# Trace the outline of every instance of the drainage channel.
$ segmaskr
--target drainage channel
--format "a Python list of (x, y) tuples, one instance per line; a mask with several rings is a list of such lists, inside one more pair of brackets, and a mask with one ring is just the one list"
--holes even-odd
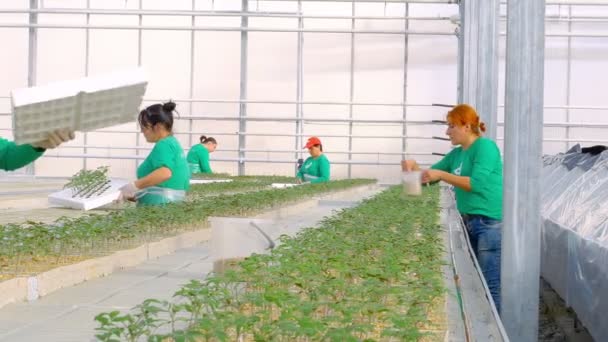
[(491, 296), (476, 261), (467, 237), (459, 214), (456, 208), (453, 193), (446, 187), (441, 188), (441, 223), (444, 228), (444, 240), (446, 247), (446, 267), (444, 267), (444, 275), (448, 291), (447, 309), (448, 317), (448, 332), (447, 341), (509, 341), (499, 316), (491, 300)]

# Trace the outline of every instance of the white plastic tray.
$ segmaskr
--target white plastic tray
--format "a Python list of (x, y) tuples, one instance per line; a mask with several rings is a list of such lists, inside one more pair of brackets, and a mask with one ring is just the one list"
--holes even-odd
[(89, 196), (75, 195), (75, 190), (71, 188), (67, 188), (49, 195), (48, 200), (49, 204), (57, 206), (65, 207), (82, 210), (88, 210), (98, 208), (111, 203), (119, 198), (120, 194), (119, 188), (128, 183), (124, 180), (113, 180), (105, 186)]
[(46, 85), (27, 88), (16, 89), (11, 92), (13, 134), (15, 142), (19, 144), (37, 142), (47, 139), (48, 133), (58, 129), (70, 129), (76, 131), (88, 131), (135, 121), (146, 89), (147, 83), (143, 69), (137, 68), (130, 70), (97, 77), (90, 77), (77, 80), (58, 82)]
[(190, 182), (190, 184), (201, 184), (220, 183), (224, 183), (231, 182), (234, 180), (230, 179), (191, 179)]

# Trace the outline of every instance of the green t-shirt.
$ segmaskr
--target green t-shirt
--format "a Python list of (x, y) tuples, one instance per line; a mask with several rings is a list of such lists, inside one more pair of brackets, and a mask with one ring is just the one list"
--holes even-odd
[(197, 145), (192, 146), (188, 153), (187, 158), (189, 165), (191, 173), (212, 173), (209, 160), (210, 158), (208, 149), (204, 145), (200, 144), (195, 144)]
[(457, 175), (470, 177), (471, 192), (455, 187), (457, 207), (462, 214), (474, 214), (483, 215), (498, 220), (502, 220), (503, 173), (502, 162), (499, 149), (491, 139), (480, 137), (465, 151), (461, 147), (455, 148), (442, 159), (431, 167), (433, 169), (442, 170)]
[(9, 171), (18, 169), (32, 162), (38, 158), (44, 153), (44, 149), (37, 149), (28, 144), (18, 145), (13, 142), (0, 138), (0, 169), (7, 170)]
[(330, 178), (330, 162), (324, 154), (322, 154), (315, 158), (311, 157), (307, 158), (301, 167), (297, 174), (297, 178), (314, 183), (328, 182)]
[[(154, 171), (162, 167), (166, 167), (171, 170), (172, 174), (171, 178), (157, 185), (155, 187), (177, 190), (187, 191), (189, 187), (190, 174), (184, 153), (182, 148), (177, 140), (174, 136), (168, 136), (156, 142), (154, 147), (148, 156), (141, 165), (137, 168), (137, 177), (140, 179), (148, 175)], [(138, 205), (153, 205), (171, 202), (172, 198), (158, 194), (150, 193), (138, 198)]]

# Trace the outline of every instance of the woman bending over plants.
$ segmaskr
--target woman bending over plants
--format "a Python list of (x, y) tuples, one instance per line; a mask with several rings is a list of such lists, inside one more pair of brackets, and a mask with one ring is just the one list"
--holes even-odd
[(190, 170), (192, 174), (199, 173), (211, 174), (212, 172), (210, 165), (210, 153), (213, 153), (217, 147), (217, 143), (216, 139), (212, 137), (207, 137), (201, 134), (200, 138), (200, 142), (190, 148), (187, 156), (187, 160), (189, 164)]
[(126, 185), (121, 188), (121, 198), (127, 200), (136, 201), (138, 205), (158, 205), (183, 200), (186, 192), (189, 188), (190, 173), (182, 147), (172, 133), (173, 115), (176, 105), (173, 101), (162, 104), (155, 104), (148, 107), (139, 113), (138, 121), (142, 132), (147, 141), (154, 144), (152, 151), (137, 170), (137, 180)]

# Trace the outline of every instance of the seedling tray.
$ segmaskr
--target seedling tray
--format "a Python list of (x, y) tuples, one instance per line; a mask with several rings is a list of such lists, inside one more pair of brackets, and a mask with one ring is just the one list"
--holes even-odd
[(73, 188), (67, 188), (57, 192), (53, 193), (48, 196), (48, 202), (52, 205), (66, 207), (85, 211), (101, 207), (111, 203), (119, 198), (120, 194), (120, 187), (128, 183), (124, 180), (109, 180), (97, 184), (93, 184), (90, 186), (83, 189), (77, 190)]
[(40, 142), (47, 139), (49, 133), (59, 129), (69, 129), (75, 131), (89, 131), (134, 121), (142, 101), (146, 89), (147, 83), (143, 69), (139, 68), (132, 70), (114, 73), (101, 76), (53, 83), (46, 85), (27, 88), (16, 89), (11, 92), (11, 96), (13, 132), (15, 142), (19, 144)]

